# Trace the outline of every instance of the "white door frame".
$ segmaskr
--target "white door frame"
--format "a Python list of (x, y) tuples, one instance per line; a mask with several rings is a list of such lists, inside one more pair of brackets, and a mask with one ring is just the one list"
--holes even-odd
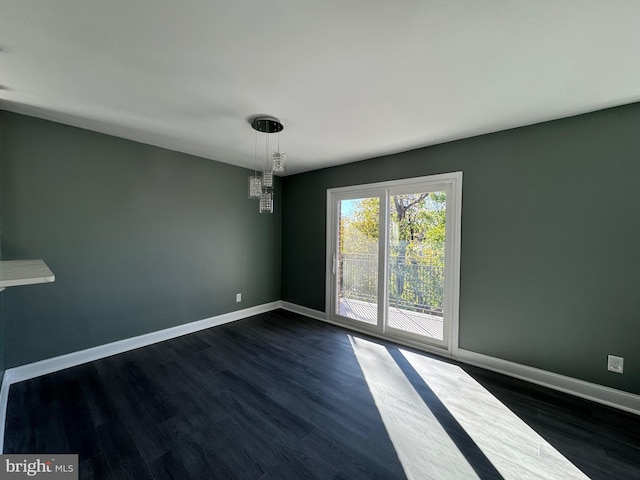
[[(326, 320), (355, 330), (417, 346), (419, 348), (454, 357), (458, 354), (459, 326), (460, 255), (462, 190), (462, 172), (449, 173), (368, 184), (327, 189), (326, 242), (326, 275), (325, 308)], [(387, 306), (387, 260), (389, 196), (417, 188), (443, 188), (447, 194), (447, 205), (445, 225), (445, 306), (446, 315), (443, 342), (426, 342), (417, 337), (385, 331)], [(337, 315), (334, 311), (334, 305), (337, 300), (334, 281), (337, 264), (337, 211), (338, 201), (365, 197), (380, 197), (379, 219), (380, 231), (378, 263), (378, 323), (374, 326)]]

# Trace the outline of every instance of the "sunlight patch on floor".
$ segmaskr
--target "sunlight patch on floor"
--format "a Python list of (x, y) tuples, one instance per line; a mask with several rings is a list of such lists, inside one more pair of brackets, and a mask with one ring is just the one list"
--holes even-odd
[(561, 454), (551, 445), (460, 367), (415, 353), (399, 349), (402, 354), (496, 468), (506, 480), (543, 479), (556, 480), (560, 478), (564, 480), (588, 480), (587, 476)]
[(413, 480), (436, 479), (478, 479), (478, 476), (419, 395), (384, 346), (379, 344), (349, 335), (350, 342), (391, 440), (408, 479)]

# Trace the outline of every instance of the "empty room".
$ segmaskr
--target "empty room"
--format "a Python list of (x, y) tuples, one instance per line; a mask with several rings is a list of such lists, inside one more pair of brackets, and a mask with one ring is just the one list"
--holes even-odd
[(0, 0), (0, 478), (119, 479), (350, 479), (536, 479), (639, 479), (640, 471), (640, 1), (327, 1)]

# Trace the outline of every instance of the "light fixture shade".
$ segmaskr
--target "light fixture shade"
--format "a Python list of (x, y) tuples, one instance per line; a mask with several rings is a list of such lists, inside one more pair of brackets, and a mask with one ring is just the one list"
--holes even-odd
[[(273, 213), (274, 205), (274, 196), (275, 184), (274, 173), (281, 174), (285, 172), (285, 154), (280, 153), (279, 135), (277, 151), (273, 154), (269, 147), (269, 135), (278, 134), (284, 129), (282, 123), (275, 117), (261, 115), (250, 119), (251, 127), (257, 132), (254, 136), (254, 164), (255, 168), (253, 177), (249, 177), (249, 198), (258, 198), (259, 212), (264, 213)], [(264, 133), (265, 144), (264, 168), (259, 177), (257, 172), (258, 158), (258, 133)]]
[(276, 173), (285, 173), (285, 169), (286, 153), (282, 153), (278, 151), (278, 152), (273, 153), (273, 172)]
[(263, 192), (260, 197), (259, 204), (259, 213), (273, 213), (273, 192)]
[(262, 185), (263, 189), (270, 189), (274, 187), (273, 170), (268, 168), (265, 168), (262, 173)]
[(260, 198), (262, 191), (262, 180), (260, 176), (256, 175), (248, 177), (249, 195), (248, 193), (249, 198), (256, 199)]

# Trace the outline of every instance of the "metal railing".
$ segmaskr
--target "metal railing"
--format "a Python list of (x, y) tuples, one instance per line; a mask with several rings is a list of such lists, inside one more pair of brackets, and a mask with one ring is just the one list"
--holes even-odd
[[(388, 287), (389, 305), (412, 311), (437, 315), (442, 315), (444, 292), (444, 256), (436, 256), (424, 258), (419, 261), (408, 261), (403, 257), (392, 255), (389, 261), (389, 278)], [(375, 303), (377, 299), (377, 273), (378, 261), (376, 255), (343, 253), (339, 255), (339, 288), (342, 297)]]

